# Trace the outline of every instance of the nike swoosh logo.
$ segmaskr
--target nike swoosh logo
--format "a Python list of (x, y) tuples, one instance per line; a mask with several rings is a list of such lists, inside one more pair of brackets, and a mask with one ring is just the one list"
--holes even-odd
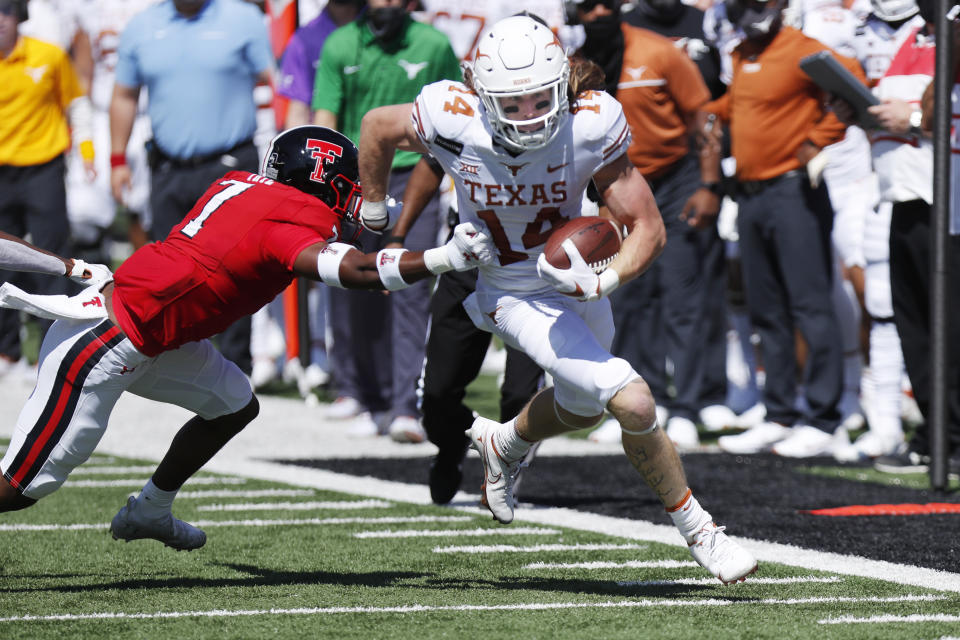
[(552, 173), (561, 169), (569, 164), (570, 163), (565, 163), (555, 166), (550, 166), (548, 163), (547, 170), (548, 173)]
[[(486, 480), (491, 483), (496, 483), (502, 478), (502, 474), (496, 474), (496, 476), (492, 475), (486, 462), (486, 456), (483, 456), (484, 468)], [(478, 438), (482, 449), (485, 449), (484, 444), (483, 438)]]
[(362, 65), (348, 65), (343, 68), (343, 72), (345, 75), (349, 75), (353, 74), (357, 72), (361, 69)]

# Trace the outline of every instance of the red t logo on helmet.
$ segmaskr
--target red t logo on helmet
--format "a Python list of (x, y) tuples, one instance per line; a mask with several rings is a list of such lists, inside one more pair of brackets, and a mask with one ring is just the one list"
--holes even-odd
[(310, 177), (311, 179), (319, 182), (323, 182), (323, 165), (329, 163), (335, 162), (337, 158), (342, 157), (343, 149), (340, 145), (337, 145), (327, 141), (309, 138), (306, 144), (307, 149), (312, 149), (311, 156), (316, 159), (316, 165)]

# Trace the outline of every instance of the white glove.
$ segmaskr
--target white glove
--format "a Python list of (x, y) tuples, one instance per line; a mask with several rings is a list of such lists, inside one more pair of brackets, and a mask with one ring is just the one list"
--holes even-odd
[(372, 232), (377, 233), (393, 228), (402, 210), (402, 202), (398, 202), (392, 196), (387, 196), (385, 200), (381, 201), (371, 201), (363, 200), (361, 204), (361, 221), (365, 228)]
[(437, 274), (452, 270), (463, 271), (490, 263), (497, 255), (496, 250), (485, 226), (481, 223), (466, 222), (457, 225), (454, 230), (453, 237), (443, 246), (425, 251), (423, 256), (426, 266), (432, 273)]
[[(74, 282), (88, 287), (95, 286), (98, 290), (103, 286), (113, 280), (113, 273), (108, 267), (102, 264), (90, 264), (75, 258), (73, 268), (68, 277)], [(83, 277), (88, 271), (91, 276), (88, 278)]]
[(581, 301), (597, 300), (607, 295), (619, 286), (619, 275), (612, 269), (606, 269), (598, 276), (584, 260), (571, 240), (567, 239), (561, 245), (569, 257), (571, 267), (564, 269), (560, 269), (550, 264), (542, 252), (538, 258), (537, 265), (538, 275), (561, 293), (574, 297)]

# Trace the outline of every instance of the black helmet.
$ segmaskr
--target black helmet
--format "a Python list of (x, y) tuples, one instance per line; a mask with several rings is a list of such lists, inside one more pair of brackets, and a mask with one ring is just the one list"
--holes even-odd
[(344, 135), (334, 130), (320, 126), (304, 125), (284, 131), (272, 140), (259, 174), (318, 198), (349, 222), (356, 225), (360, 224), (359, 212), (362, 199), (358, 168), (358, 151), (355, 145)]

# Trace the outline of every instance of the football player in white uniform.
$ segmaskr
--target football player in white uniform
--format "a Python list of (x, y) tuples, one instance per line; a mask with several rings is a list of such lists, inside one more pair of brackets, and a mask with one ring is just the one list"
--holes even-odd
[[(640, 275), (664, 248), (665, 229), (648, 185), (625, 155), (631, 135), (619, 103), (603, 91), (578, 92), (584, 67), (578, 61), (573, 72), (558, 40), (549, 29), (527, 16), (515, 16), (497, 22), (482, 39), (463, 83), (444, 81), (425, 86), (414, 103), (377, 108), (365, 115), (360, 140), (360, 169), (365, 195), (362, 214), (368, 226), (382, 227), (387, 217), (385, 200), (390, 161), (396, 147), (432, 154), (455, 181), (461, 221), (482, 221), (488, 228), (500, 256), (480, 270), (477, 289), (463, 304), (475, 324), (525, 352), (554, 377), (554, 386), (539, 392), (515, 419), (503, 424), (479, 417), (467, 433), (484, 463), (483, 501), (499, 522), (510, 523), (514, 515), (513, 481), (520, 461), (532, 444), (548, 437), (598, 424), (606, 408), (621, 423), (623, 447), (630, 461), (661, 500), (697, 561), (725, 583), (743, 580), (758, 567), (752, 555), (728, 538), (691, 494), (677, 452), (656, 421), (654, 401), (648, 387), (627, 362), (608, 353), (614, 330), (608, 295), (621, 283)], [(605, 270), (596, 275), (570, 243), (566, 248), (572, 267), (558, 270), (546, 261), (541, 250), (552, 230), (564, 221), (581, 215), (582, 194), (592, 179), (615, 219), (628, 230), (619, 254)]]
[[(77, 165), (81, 160), (76, 152), (68, 156), (67, 188), (68, 212), (77, 249), (94, 259), (106, 259), (99, 252), (105, 231), (113, 221), (116, 208), (110, 186), (111, 164), (110, 146), (109, 109), (114, 83), (114, 71), (120, 34), (131, 18), (159, 0), (80, 0), (75, 8), (80, 29), (86, 33), (90, 42), (93, 60), (93, 78), (89, 92), (93, 106), (93, 137), (95, 152), (96, 179), (92, 182), (86, 180)], [(126, 159), (132, 170), (131, 186), (125, 195), (123, 205), (145, 218), (149, 225), (149, 173), (144, 145), (150, 134), (150, 125), (145, 113), (146, 95), (142, 95), (139, 110), (127, 148)]]

